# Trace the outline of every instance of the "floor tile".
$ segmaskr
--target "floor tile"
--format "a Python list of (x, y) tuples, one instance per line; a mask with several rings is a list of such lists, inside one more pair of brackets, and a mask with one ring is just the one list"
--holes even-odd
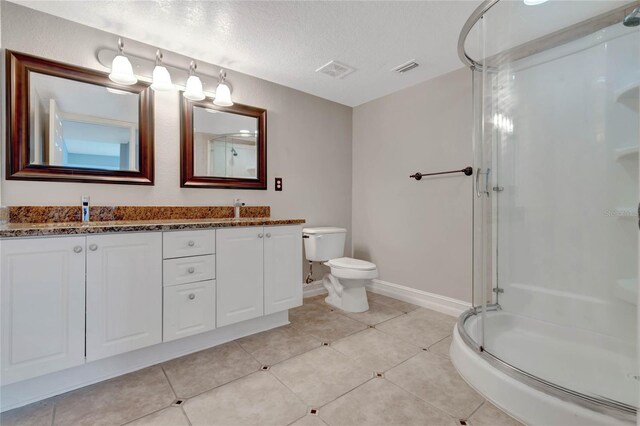
[(469, 423), (473, 426), (522, 426), (522, 424), (497, 408), (492, 404), (486, 401), (469, 419)]
[(407, 313), (419, 308), (419, 306), (392, 298), (375, 293), (371, 292), (367, 292), (368, 297), (369, 301), (384, 305), (390, 308), (401, 311), (404, 313)]
[(169, 406), (175, 397), (164, 374), (159, 366), (154, 366), (64, 394), (56, 399), (55, 424), (60, 425), (107, 425), (122, 424), (154, 412), (162, 408)]
[(352, 426), (363, 425), (450, 425), (456, 425), (454, 419), (384, 379), (374, 379), (321, 408), (319, 415), (328, 425), (348, 425)]
[(434, 406), (443, 410), (452, 416), (463, 418), (469, 417), (484, 401), (482, 397), (467, 385), (457, 372), (448, 358), (427, 352), (422, 352), (404, 363), (386, 372), (385, 378)]
[(304, 298), (304, 303), (310, 303), (323, 302), (325, 298), (326, 298), (328, 294), (326, 292), (324, 293), (319, 295), (313, 296), (306, 298)]
[(456, 319), (443, 314), (421, 308), (404, 315), (390, 320), (376, 326), (377, 329), (393, 335), (411, 343), (426, 347), (438, 342), (452, 333)]
[(286, 425), (305, 415), (307, 411), (307, 406), (287, 388), (268, 372), (260, 371), (207, 392), (185, 402), (184, 409), (193, 425)]
[(337, 351), (329, 347), (320, 347), (316, 349), (283, 362), (272, 367), (270, 371), (290, 389), (294, 392), (308, 405), (312, 407), (319, 407), (334, 399), (372, 378), (372, 371), (359, 365)]
[(452, 338), (453, 337), (449, 336), (448, 337), (434, 344), (429, 347), (429, 351), (433, 353), (439, 354), (444, 356), (449, 357), (449, 350), (452, 342)]
[(323, 301), (323, 304), (311, 304), (295, 309), (306, 308), (295, 312), (290, 312), (289, 320), (294, 327), (305, 333), (310, 334), (323, 341), (331, 342), (368, 328), (366, 324), (359, 322), (339, 313), (334, 308), (333, 312)]
[(372, 328), (370, 328), (332, 343), (331, 347), (352, 359), (359, 365), (365, 366), (372, 371), (381, 372), (385, 371), (399, 364), (421, 351), (420, 347), (407, 343), (400, 339)]
[(219, 346), (169, 361), (162, 365), (178, 397), (188, 398), (254, 372), (260, 368), (260, 363), (255, 360), (235, 342), (230, 342)]
[(48, 399), (43, 401), (38, 402), (22, 407), (5, 412), (0, 414), (0, 424), (3, 426), (50, 426), (52, 422), (54, 404), (52, 399)]
[(127, 424), (127, 426), (189, 426), (190, 424), (181, 408), (177, 407), (169, 407), (146, 416)]
[(340, 312), (348, 317), (364, 323), (368, 325), (375, 325), (404, 314), (403, 312), (375, 302), (369, 302), (369, 310), (364, 312), (356, 313), (341, 311)]
[(303, 305), (289, 310), (289, 320), (291, 323), (298, 322), (303, 322), (327, 315), (331, 314), (333, 308), (323, 302), (325, 301), (312, 302), (305, 300)]
[(320, 340), (292, 326), (283, 326), (237, 340), (240, 345), (263, 365), (272, 365), (320, 346)]
[(327, 426), (327, 425), (319, 416), (315, 415), (308, 415), (304, 417), (303, 417), (292, 423), (291, 424), (290, 426)]

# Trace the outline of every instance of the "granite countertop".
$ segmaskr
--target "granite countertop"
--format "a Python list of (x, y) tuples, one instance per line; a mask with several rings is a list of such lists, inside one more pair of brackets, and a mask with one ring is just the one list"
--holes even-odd
[(0, 226), (0, 238), (9, 238), (43, 236), (91, 234), (122, 232), (162, 231), (236, 227), (283, 225), (305, 224), (305, 219), (276, 219), (268, 217), (256, 217), (235, 219), (223, 218), (195, 219), (140, 220), (130, 221), (110, 221), (80, 222), (38, 223), (7, 223)]

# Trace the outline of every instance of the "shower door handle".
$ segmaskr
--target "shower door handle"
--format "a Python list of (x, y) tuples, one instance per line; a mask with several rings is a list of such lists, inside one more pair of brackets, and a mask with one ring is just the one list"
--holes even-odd
[(489, 183), (491, 170), (492, 169), (488, 168), (487, 169), (485, 180), (485, 191), (484, 191), (488, 198), (489, 196), (490, 198), (490, 188)]
[(488, 198), (490, 196), (489, 187), (489, 180), (491, 168), (487, 168), (487, 171), (483, 174), (485, 174), (485, 187), (483, 191), (480, 190), (480, 175), (484, 173), (481, 172), (482, 168), (478, 168), (476, 173), (475, 186), (476, 195), (479, 199), (483, 194), (486, 194)]

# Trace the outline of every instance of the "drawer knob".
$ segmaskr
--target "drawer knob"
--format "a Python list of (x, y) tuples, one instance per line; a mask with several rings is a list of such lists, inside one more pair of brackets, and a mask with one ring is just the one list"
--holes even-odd
[(188, 298), (191, 300), (195, 299), (195, 295), (196, 294), (192, 293), (188, 295)]
[(75, 246), (73, 250), (76, 253), (81, 253), (83, 249), (82, 248), (81, 246)]
[(90, 246), (89, 244), (89, 249), (92, 251), (96, 251), (98, 247), (97, 244), (91, 244)]
[(192, 240), (190, 240), (189, 242), (188, 240), (188, 245), (189, 247), (193, 247), (195, 244), (196, 243)]
[(269, 234), (268, 232), (266, 235), (267, 238), (270, 238), (271, 236), (270, 232)]
[(258, 236), (258, 238), (263, 238), (263, 234), (261, 233), (259, 233)]
[(195, 268), (193, 267), (189, 267), (188, 269), (188, 273), (192, 274), (193, 273), (195, 272)]

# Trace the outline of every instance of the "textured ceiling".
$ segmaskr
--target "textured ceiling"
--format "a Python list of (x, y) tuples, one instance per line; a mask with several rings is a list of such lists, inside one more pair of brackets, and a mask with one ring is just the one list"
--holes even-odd
[[(228, 2), (168, 0), (144, 1), (70, 1), (12, 0), (22, 5), (168, 50), (287, 86), (350, 106), (355, 106), (464, 66), (457, 57), (457, 39), (464, 22), (481, 1), (308, 1), (232, 1)], [(552, 1), (536, 7), (525, 6), (520, 0), (502, 0), (485, 21), (492, 44), (488, 49), (520, 43), (585, 19), (621, 4), (626, 1)], [(357, 70), (341, 80), (314, 71), (333, 59), (353, 67)], [(391, 69), (414, 58), (421, 66), (405, 74), (392, 73)]]
[[(464, 22), (480, 1), (339, 2), (324, 1), (274, 2), (269, 1), (257, 2), (246, 1), (228, 2), (196, 1), (59, 1), (13, 1), (25, 6), (142, 42), (287, 86), (350, 106), (354, 106), (462, 67), (456, 53), (457, 36)], [(356, 68), (355, 72), (340, 80), (314, 71), (331, 60), (336, 60)], [(414, 58), (421, 66), (404, 75), (392, 73), (391, 69)]]

